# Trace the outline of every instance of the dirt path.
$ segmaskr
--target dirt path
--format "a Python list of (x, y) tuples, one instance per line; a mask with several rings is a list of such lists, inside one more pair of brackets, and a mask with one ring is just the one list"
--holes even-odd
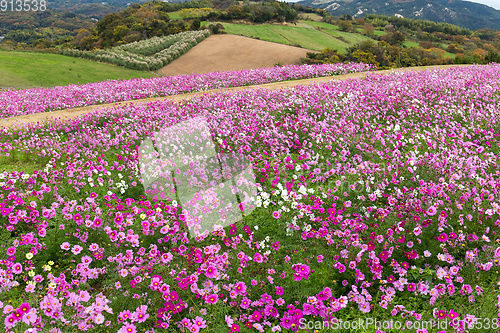
[[(315, 83), (327, 82), (331, 80), (345, 80), (355, 78), (363, 78), (369, 75), (382, 75), (396, 70), (383, 70), (381, 71), (356, 73), (334, 76), (300, 80), (276, 82), (272, 83), (257, 85), (211, 90), (163, 97), (151, 98), (90, 106), (43, 113), (38, 113), (8, 118), (0, 119), (0, 127), (8, 127), (30, 123), (44, 122), (54, 118), (64, 120), (74, 118), (84, 114), (92, 112), (94, 109), (104, 107), (120, 107), (136, 103), (150, 102), (160, 100), (172, 100), (175, 102), (179, 102), (183, 100), (187, 100), (197, 95), (202, 95), (206, 93), (212, 93), (224, 90), (241, 90), (255, 88), (277, 89)], [(431, 68), (447, 68), (459, 66), (468, 66), (466, 65), (443, 65), (441, 66), (427, 66), (398, 69), (395, 71), (418, 70), (423, 70)]]

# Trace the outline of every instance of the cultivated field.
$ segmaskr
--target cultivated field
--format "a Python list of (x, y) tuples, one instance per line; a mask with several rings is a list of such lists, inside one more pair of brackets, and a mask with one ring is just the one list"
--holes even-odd
[[(347, 47), (351, 46), (349, 38), (345, 42), (335, 38), (333, 34), (324, 33), (311, 28), (275, 25), (252, 25), (228, 23), (222, 22), (226, 32), (229, 34), (233, 34), (256, 38), (277, 43), (281, 43), (291, 45), (299, 45), (304, 48), (312, 50), (321, 51), (327, 48), (335, 48), (340, 52), (344, 52)], [(350, 34), (351, 35), (358, 39), (360, 35)], [(314, 24), (314, 22), (306, 21), (306, 24)], [(202, 22), (203, 25), (208, 25), (210, 22)], [(339, 32), (338, 36), (342, 35)]]
[(172, 62), (158, 71), (162, 75), (176, 75), (208, 73), (215, 71), (220, 71), (237, 70), (268, 67), (280, 62), (284, 64), (300, 64), (300, 58), (305, 58), (307, 52), (314, 52), (314, 50), (304, 49), (275, 43), (227, 34), (228, 35), (213, 35), (194, 47), (181, 57)]

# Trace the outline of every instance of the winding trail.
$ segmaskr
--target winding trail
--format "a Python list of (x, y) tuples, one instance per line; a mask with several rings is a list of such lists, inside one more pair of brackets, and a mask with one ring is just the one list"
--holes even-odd
[(99, 108), (120, 107), (134, 103), (146, 103), (161, 100), (171, 100), (175, 102), (179, 102), (190, 99), (197, 95), (209, 94), (225, 90), (242, 90), (255, 88), (278, 89), (297, 86), (298, 85), (307, 85), (316, 83), (327, 82), (333, 80), (346, 80), (355, 78), (359, 78), (363, 79), (367, 76), (376, 75), (382, 75), (396, 71), (406, 71), (423, 70), (435, 68), (447, 68), (468, 65), (442, 65), (440, 66), (431, 66), (411, 67), (400, 69), (383, 70), (374, 72), (365, 72), (317, 78), (276, 82), (265, 84), (218, 89), (161, 97), (141, 99), (107, 104), (103, 104), (49, 112), (25, 115), (0, 119), (0, 128), (5, 127), (16, 127), (31, 123), (41, 123), (56, 119), (66, 120), (74, 118), (93, 111)]

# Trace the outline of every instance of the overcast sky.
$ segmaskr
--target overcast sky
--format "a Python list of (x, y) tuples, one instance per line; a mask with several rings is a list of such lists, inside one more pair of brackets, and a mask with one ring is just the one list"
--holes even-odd
[(467, 1), (479, 3), (487, 5), (494, 8), (498, 10), (500, 10), (500, 0), (467, 0)]

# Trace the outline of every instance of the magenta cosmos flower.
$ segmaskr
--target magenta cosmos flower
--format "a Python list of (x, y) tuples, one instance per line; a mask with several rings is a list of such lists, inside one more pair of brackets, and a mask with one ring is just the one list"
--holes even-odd
[(206, 271), (205, 274), (208, 278), (216, 278), (218, 274), (218, 270), (214, 267), (213, 266), (209, 266)]
[(209, 304), (213, 304), (217, 303), (218, 297), (218, 295), (214, 294), (212, 294), (207, 297), (206, 302), (211, 303)]
[(447, 238), (447, 234), (445, 233), (441, 233), (438, 238), (439, 241), (442, 242), (446, 242), (448, 237)]

